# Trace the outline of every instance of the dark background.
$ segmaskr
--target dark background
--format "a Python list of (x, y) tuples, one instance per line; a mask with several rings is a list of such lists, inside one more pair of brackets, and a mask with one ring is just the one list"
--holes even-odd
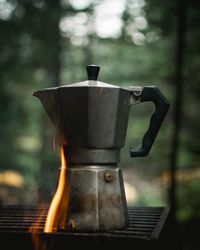
[(54, 147), (55, 130), (39, 101), (31, 95), (34, 91), (49, 87), (78, 82), (86, 79), (85, 65), (96, 64), (101, 66), (99, 80), (120, 86), (137, 85), (155, 85), (160, 88), (170, 102), (171, 106), (148, 158), (130, 159), (128, 150), (129, 146), (136, 146), (140, 144), (143, 135), (147, 129), (153, 105), (140, 104), (131, 109), (127, 135), (126, 144), (122, 151), (120, 164), (123, 169), (128, 204), (132, 206), (170, 206), (182, 235), (184, 249), (199, 249), (197, 229), (200, 225), (200, 134), (199, 130), (200, 64), (200, 31), (199, 27), (200, 19), (200, 3), (195, 0), (173, 0), (169, 1), (149, 0), (117, 0), (113, 1), (67, 0), (58, 1), (54, 0), (0, 0), (0, 160), (0, 204), (38, 204), (50, 202), (56, 185), (59, 163), (59, 149)]

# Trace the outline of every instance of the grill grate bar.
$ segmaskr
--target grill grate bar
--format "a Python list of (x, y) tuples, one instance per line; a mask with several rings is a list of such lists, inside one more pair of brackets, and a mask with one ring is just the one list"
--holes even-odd
[[(144, 239), (151, 239), (152, 235), (155, 239), (160, 233), (163, 226), (165, 222), (166, 216), (163, 217), (163, 213), (167, 213), (168, 210), (164, 208), (140, 207), (136, 207), (132, 208), (129, 208), (129, 218), (130, 224), (125, 228), (120, 230), (112, 231), (104, 233), (104, 235), (108, 235), (111, 237), (123, 237)], [(44, 228), (45, 221), (47, 214), (48, 206), (43, 206), (38, 208), (30, 206), (5, 206), (0, 208), (0, 232), (28, 232), (30, 227), (34, 232), (42, 233)], [(67, 232), (59, 232), (55, 234), (60, 234), (71, 235), (69, 234), (87, 236), (97, 234), (93, 233)]]

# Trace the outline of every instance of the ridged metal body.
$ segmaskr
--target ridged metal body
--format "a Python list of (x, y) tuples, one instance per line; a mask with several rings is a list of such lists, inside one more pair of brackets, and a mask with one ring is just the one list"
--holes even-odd
[(120, 158), (120, 149), (124, 146), (126, 135), (130, 106), (145, 101), (153, 101), (157, 109), (152, 116), (149, 128), (143, 139), (142, 146), (139, 150), (131, 150), (131, 155), (135, 157), (147, 155), (154, 141), (168, 108), (168, 103), (156, 87), (138, 87), (138, 86), (123, 88), (113, 85), (97, 81), (99, 67), (95, 66), (88, 66), (88, 80), (79, 83), (46, 89), (33, 93), (39, 98), (52, 121), (58, 129), (64, 145), (64, 152), (68, 167), (66, 179), (67, 177), (70, 189), (69, 196), (70, 196), (67, 214), (67, 224), (73, 221), (77, 230), (87, 231), (109, 230), (119, 229), (125, 227), (128, 222), (128, 214), (122, 172), (118, 165)]
[(70, 231), (73, 222), (73, 230), (96, 231), (104, 231), (123, 228), (128, 224), (128, 213), (124, 189), (123, 183), (122, 170), (114, 166), (108, 166), (110, 165), (99, 166), (95, 165), (85, 166), (80, 165), (75, 167), (68, 167), (68, 179), (70, 184), (69, 189), (69, 207), (67, 213), (67, 227)]

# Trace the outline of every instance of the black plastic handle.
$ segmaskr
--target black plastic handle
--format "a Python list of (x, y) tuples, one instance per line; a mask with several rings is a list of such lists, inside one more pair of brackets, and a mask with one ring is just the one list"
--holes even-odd
[(143, 138), (142, 143), (142, 145), (139, 149), (135, 150), (131, 148), (130, 147), (130, 151), (131, 157), (142, 157), (147, 156), (152, 146), (160, 128), (163, 121), (166, 115), (170, 105), (166, 98), (165, 97), (157, 87), (151, 86), (149, 87), (144, 87), (142, 91), (141, 98), (140, 102), (145, 102), (150, 101), (154, 103), (155, 105), (155, 110), (152, 115), (150, 121), (149, 127)]

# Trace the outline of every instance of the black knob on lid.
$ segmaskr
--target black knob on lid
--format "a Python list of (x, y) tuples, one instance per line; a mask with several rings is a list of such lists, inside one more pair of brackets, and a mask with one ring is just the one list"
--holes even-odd
[(95, 65), (89, 65), (86, 67), (87, 69), (88, 80), (92, 80), (97, 81), (98, 76), (100, 68), (99, 66)]

